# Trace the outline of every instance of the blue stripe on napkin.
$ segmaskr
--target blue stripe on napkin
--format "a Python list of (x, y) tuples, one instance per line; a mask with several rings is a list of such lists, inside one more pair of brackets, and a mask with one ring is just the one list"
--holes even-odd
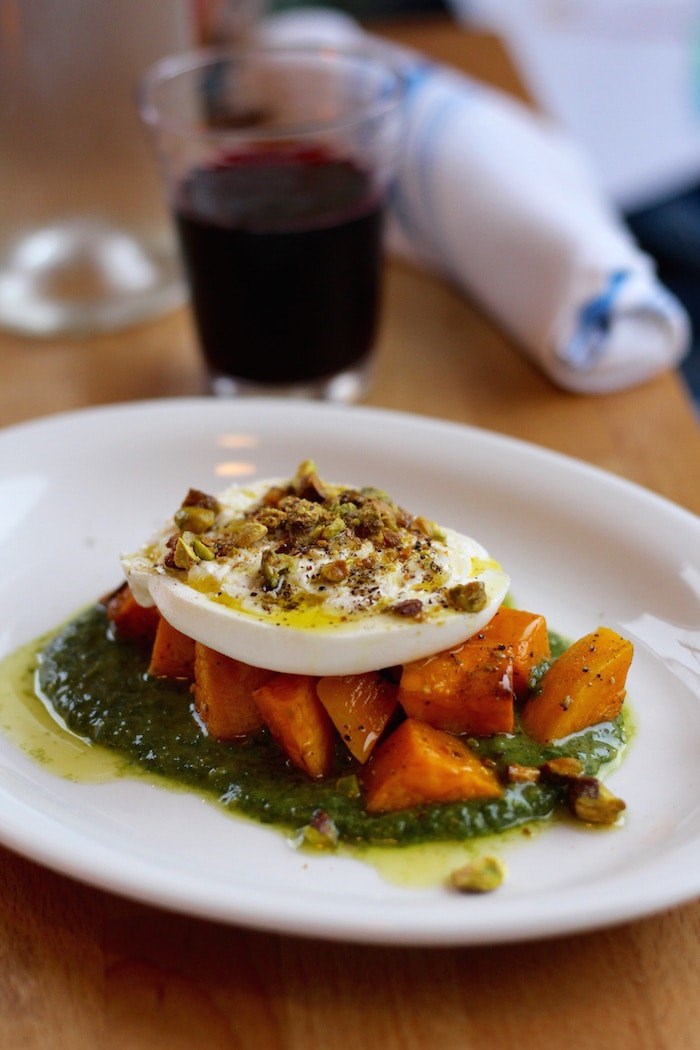
[(586, 303), (579, 310), (576, 331), (565, 347), (561, 348), (559, 357), (575, 368), (587, 369), (603, 353), (612, 322), (616, 302), (622, 287), (629, 275), (626, 271), (614, 271), (610, 276), (607, 284), (602, 293)]

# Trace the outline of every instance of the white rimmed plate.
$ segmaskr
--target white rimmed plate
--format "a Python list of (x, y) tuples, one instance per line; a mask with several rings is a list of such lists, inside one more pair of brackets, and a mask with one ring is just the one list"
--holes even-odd
[(0, 431), (0, 536), (5, 554), (0, 582), (0, 656), (56, 625), (120, 581), (119, 553), (134, 548), (178, 504), (190, 484), (214, 492), (234, 480), (291, 473), (301, 459), (312, 456), (327, 477), (382, 486), (404, 505), (478, 538), (511, 574), (514, 597), (522, 606), (545, 613), (553, 628), (574, 637), (604, 623), (633, 639), (636, 651), (629, 686), (638, 731), (624, 763), (609, 783), (629, 803), (625, 827), (598, 834), (556, 825), (518, 849), (506, 850), (509, 878), (496, 895), (468, 898), (433, 889), (400, 888), (387, 882), (371, 867), (350, 859), (297, 853), (276, 832), (234, 819), (197, 798), (134, 781), (84, 785), (57, 778), (0, 736), (0, 840), (13, 849), (90, 884), (186, 913), (283, 932), (387, 944), (490, 944), (577, 931), (635, 918), (690, 899), (700, 891), (700, 520), (634, 485), (565, 457), (487, 432), (407, 415), (310, 403), (192, 399), (136, 403), (52, 417)]

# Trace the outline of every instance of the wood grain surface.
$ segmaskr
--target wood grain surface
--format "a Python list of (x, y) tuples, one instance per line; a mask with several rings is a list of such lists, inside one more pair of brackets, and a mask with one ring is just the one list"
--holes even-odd
[[(408, 949), (350, 946), (261, 933), (165, 913), (79, 884), (0, 848), (0, 1046), (9, 1050), (73, 1050), (77, 1048), (172, 1050), (189, 1047), (303, 1050), (393, 1050), (551, 1047), (692, 1050), (700, 1046), (700, 904), (691, 903), (645, 920), (579, 936), (490, 948)], [(600, 398), (571, 395), (556, 389), (473, 304), (443, 282), (401, 264), (390, 265), (375, 379), (366, 403), (474, 424), (563, 451), (637, 482), (700, 513), (700, 434), (685, 388), (673, 372), (632, 391)], [(202, 371), (188, 311), (184, 307), (165, 318), (124, 333), (81, 340), (29, 341), (8, 334), (0, 335), (0, 426), (89, 404), (203, 393)], [(386, 33), (520, 94), (518, 75), (494, 37), (462, 31), (440, 19), (387, 26)]]

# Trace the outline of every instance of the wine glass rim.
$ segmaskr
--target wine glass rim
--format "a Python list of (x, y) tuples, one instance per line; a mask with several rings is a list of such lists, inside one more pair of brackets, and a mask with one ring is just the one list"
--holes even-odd
[[(366, 49), (327, 45), (303, 46), (251, 44), (239, 47), (212, 47), (190, 50), (164, 57), (147, 70), (139, 83), (137, 100), (142, 120), (151, 128), (225, 142), (264, 140), (285, 136), (306, 137), (379, 118), (390, 113), (401, 105), (405, 92), (405, 78), (399, 69), (384, 58), (376, 57)], [(282, 59), (288, 62), (301, 61), (327, 67), (340, 64), (381, 74), (381, 86), (374, 98), (352, 107), (340, 115), (321, 120), (316, 119), (289, 125), (234, 128), (200, 125), (182, 117), (165, 114), (153, 96), (159, 87), (180, 77), (233, 62), (250, 62), (258, 59), (268, 60)]]

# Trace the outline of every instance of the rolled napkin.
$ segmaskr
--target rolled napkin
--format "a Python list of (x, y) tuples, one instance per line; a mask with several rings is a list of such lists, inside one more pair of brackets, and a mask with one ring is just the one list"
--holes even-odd
[(638, 248), (627, 228), (601, 193), (583, 151), (554, 123), (506, 94), (361, 31), (353, 19), (334, 11), (311, 7), (269, 16), (260, 30), (264, 40), (280, 44), (323, 43), (339, 46), (359, 45), (380, 54), (402, 71), (406, 81), (406, 126), (390, 218), (390, 247), (444, 274), (490, 313), (555, 383), (573, 392), (600, 394), (636, 385), (679, 363), (689, 347), (690, 327), (684, 308), (656, 278), (654, 262)]

